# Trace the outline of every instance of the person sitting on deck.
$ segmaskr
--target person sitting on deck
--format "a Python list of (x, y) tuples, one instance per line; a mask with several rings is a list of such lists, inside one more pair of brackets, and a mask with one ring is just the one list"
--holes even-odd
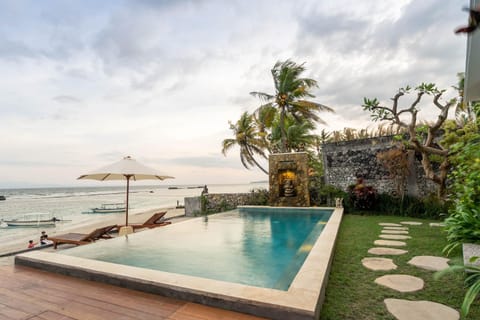
[(41, 245), (45, 245), (52, 244), (53, 242), (49, 240), (48, 241), (48, 236), (45, 231), (42, 231), (41, 234), (40, 239), (40, 243)]

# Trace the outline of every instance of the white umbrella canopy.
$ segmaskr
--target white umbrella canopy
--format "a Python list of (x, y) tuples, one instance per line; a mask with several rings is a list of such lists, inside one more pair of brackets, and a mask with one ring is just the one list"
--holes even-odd
[(128, 227), (129, 189), (129, 184), (130, 180), (156, 180), (173, 179), (174, 177), (166, 175), (154, 169), (139, 163), (129, 156), (123, 158), (123, 159), (112, 164), (98, 169), (86, 174), (80, 176), (76, 179), (87, 179), (103, 181), (122, 180), (127, 180), (126, 199), (126, 224)]

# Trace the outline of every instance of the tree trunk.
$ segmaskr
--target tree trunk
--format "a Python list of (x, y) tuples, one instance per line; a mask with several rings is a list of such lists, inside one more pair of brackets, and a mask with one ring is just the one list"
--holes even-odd
[(282, 153), (286, 153), (287, 151), (287, 137), (285, 127), (285, 106), (282, 105), (281, 108), (280, 117), (280, 121), (281, 141), (281, 151)]
[(268, 171), (267, 171), (256, 161), (248, 147), (246, 149), (249, 155), (249, 156), (258, 168), (266, 174), (268, 175), (269, 174)]

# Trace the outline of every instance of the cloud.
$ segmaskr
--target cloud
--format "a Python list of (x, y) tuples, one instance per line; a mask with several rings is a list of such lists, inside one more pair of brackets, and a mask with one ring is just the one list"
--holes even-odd
[[(466, 38), (453, 35), (454, 28), (465, 23), (468, 16), (460, 10), (464, 3), (458, 0), (446, 2), (401, 0), (352, 2), (347, 0), (255, 1), (155, 1), (151, 0), (101, 1), (86, 0), (81, 2), (47, 0), (42, 2), (28, 1), (0, 2), (0, 66), (2, 94), (0, 98), (2, 122), (0, 135), (10, 137), (2, 149), (2, 156), (18, 166), (10, 166), (4, 180), (17, 181), (50, 181), (46, 173), (52, 174), (68, 183), (84, 168), (111, 163), (129, 154), (154, 167), (158, 165), (187, 183), (194, 182), (263, 180), (264, 176), (255, 169), (245, 171), (235, 150), (226, 157), (220, 154), (221, 140), (231, 136), (227, 120), (236, 121), (243, 111), (254, 111), (262, 102), (248, 94), (252, 91), (274, 92), (270, 70), (276, 62), (291, 59), (299, 63), (306, 62), (306, 76), (319, 81), (314, 100), (335, 108), (336, 114), (321, 113), (331, 131), (346, 127), (362, 128), (373, 125), (361, 106), (364, 97), (377, 97), (387, 103), (399, 87), (435, 81), (442, 89), (456, 83), (456, 73), (464, 68)], [(39, 163), (51, 163), (53, 167), (28, 162), (33, 153)], [(59, 160), (71, 167), (59, 165)]]
[(82, 101), (82, 100), (72, 96), (66, 95), (60, 95), (52, 98), (55, 101), (64, 104), (74, 104), (81, 103)]

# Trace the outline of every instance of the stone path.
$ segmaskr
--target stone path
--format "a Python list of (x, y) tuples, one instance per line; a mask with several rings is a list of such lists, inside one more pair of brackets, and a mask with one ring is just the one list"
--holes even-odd
[(400, 255), (404, 254), (408, 252), (407, 250), (398, 249), (394, 248), (379, 247), (375, 247), (368, 250), (368, 253), (378, 255)]
[[(398, 240), (408, 240), (412, 238), (409, 234), (409, 228), (405, 226), (415, 226), (422, 225), (422, 222), (412, 221), (402, 221), (401, 224), (393, 223), (379, 223), (383, 228), (379, 237), (381, 239), (374, 241), (375, 247), (369, 249), (367, 253), (378, 256), (376, 257), (366, 257), (361, 261), (364, 267), (374, 271), (387, 271), (396, 270), (398, 267), (391, 258), (378, 257), (388, 255), (392, 256), (406, 254), (407, 250), (390, 247), (407, 247), (407, 242)], [(458, 320), (460, 317), (458, 311), (439, 303), (428, 301), (412, 301), (400, 299), (387, 299), (383, 300), (388, 310), (397, 320)], [(423, 289), (424, 285), (423, 279), (405, 274), (386, 274), (375, 279), (375, 283), (380, 285), (402, 293), (419, 291)], [(416, 256), (408, 261), (408, 264), (424, 269), (434, 271), (438, 271), (447, 268), (449, 259), (443, 257), (429, 256)], [(441, 224), (430, 223), (430, 226), (442, 226)]]
[(411, 239), (411, 237), (407, 235), (389, 234), (382, 234), (378, 236), (383, 239), (398, 240), (404, 240)]
[(408, 227), (400, 227), (390, 226), (386, 226), (385, 225), (384, 230), (402, 230), (407, 231), (409, 230)]
[(376, 271), (381, 270), (387, 271), (397, 269), (397, 265), (394, 264), (392, 259), (386, 258), (371, 258), (370, 257), (362, 259), (362, 263), (364, 267), (368, 268), (368, 269)]
[(458, 311), (441, 304), (428, 301), (411, 301), (399, 299), (385, 299), (384, 302), (387, 308), (387, 310), (399, 320), (456, 320), (460, 318)]
[(424, 285), (423, 279), (416, 277), (408, 275), (398, 274), (392, 275), (385, 275), (376, 279), (375, 283), (392, 289), (401, 292), (414, 292), (423, 289)]
[(386, 234), (405, 234), (405, 235), (409, 233), (408, 230), (397, 230), (387, 229), (383, 229), (381, 232), (381, 233)]
[(445, 269), (449, 267), (448, 263), (447, 263), (450, 259), (445, 258), (441, 257), (431, 256), (414, 256), (409, 262), (408, 260), (408, 264), (413, 265), (420, 268), (433, 271), (440, 271)]
[(406, 242), (391, 240), (375, 240), (374, 243), (375, 245), (386, 246), (394, 246), (398, 247), (399, 246), (406, 246)]
[(445, 227), (445, 223), (430, 223), (429, 226), (432, 227)]
[(410, 225), (414, 226), (418, 225), (422, 225), (422, 222), (408, 221), (399, 222), (402, 224), (405, 225)]
[(402, 227), (402, 225), (401, 224), (393, 223), (379, 223), (380, 226), (391, 227)]

